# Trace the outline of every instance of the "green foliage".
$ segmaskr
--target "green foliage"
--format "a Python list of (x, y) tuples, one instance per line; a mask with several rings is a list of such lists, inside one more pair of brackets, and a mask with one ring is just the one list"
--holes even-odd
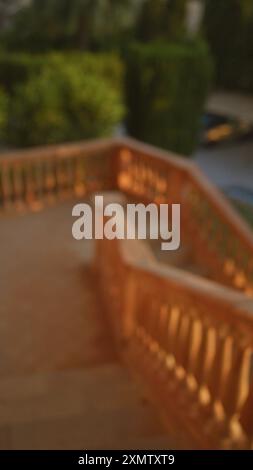
[(47, 54), (43, 54), (11, 53), (2, 52), (0, 54), (0, 84), (7, 92), (12, 94), (15, 89), (17, 84), (21, 84), (27, 81), (33, 75), (38, 75), (45, 66), (55, 65), (55, 63), (64, 65), (67, 62), (80, 67), (80, 71), (84, 74), (95, 73), (119, 91), (122, 89), (123, 71), (123, 65), (117, 54), (97, 54), (78, 52), (73, 52), (59, 53), (51, 52)]
[(12, 145), (25, 146), (46, 144), (90, 138), (94, 138), (109, 135), (112, 131), (114, 126), (121, 120), (124, 110), (120, 94), (107, 82), (94, 73), (82, 73), (82, 66), (74, 61), (69, 62), (61, 57), (54, 56), (48, 65), (43, 67), (39, 75), (34, 75), (17, 88), (11, 102), (9, 120), (8, 140)]
[(2, 51), (0, 53), (0, 83), (2, 87), (7, 91), (5, 92), (12, 94), (17, 84), (25, 82), (31, 75), (39, 73), (41, 68), (45, 62), (45, 58), (42, 56), (36, 56), (24, 53), (20, 54), (14, 53), (12, 54)]
[(83, 74), (89, 75), (90, 74), (94, 74), (98, 75), (101, 79), (105, 80), (108, 84), (117, 90), (117, 92), (122, 93), (123, 87), (123, 79), (124, 67), (123, 63), (117, 54), (109, 53), (96, 53), (96, 54), (85, 52), (86, 53), (78, 52), (61, 54), (50, 54), (50, 60), (52, 61), (58, 58), (57, 60), (67, 61), (74, 64), (79, 66)]
[(164, 148), (181, 153), (190, 154), (193, 150), (196, 144), (200, 127), (200, 122), (207, 93), (209, 89), (212, 73), (212, 65), (206, 44), (200, 41), (183, 43), (171, 43), (155, 42), (144, 45), (139, 43), (133, 44), (126, 53), (126, 99), (128, 110), (128, 116), (127, 123), (130, 134), (139, 139)]
[(44, 52), (50, 49), (83, 49), (87, 50), (94, 49), (105, 49), (108, 47), (116, 48), (124, 35), (133, 27), (137, 11), (136, 0), (33, 0), (29, 6), (20, 10), (15, 16), (12, 27), (5, 36), (5, 40), (7, 47), (15, 50), (25, 50), (35, 52)]
[(5, 92), (1, 89), (0, 90), (0, 138), (1, 138), (5, 135), (7, 123), (8, 109), (8, 98)]
[(206, 6), (204, 20), (204, 28), (207, 39), (210, 45), (210, 48), (215, 60), (217, 75), (217, 86), (233, 89), (237, 88), (243, 91), (253, 91), (253, 63), (252, 59), (253, 55), (253, 4), (252, 0), (206, 0)]

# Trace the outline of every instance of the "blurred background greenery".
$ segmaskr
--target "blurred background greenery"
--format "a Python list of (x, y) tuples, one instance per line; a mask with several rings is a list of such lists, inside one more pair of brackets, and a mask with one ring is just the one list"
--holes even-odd
[[(190, 155), (198, 143), (205, 100), (213, 84), (253, 91), (252, 55), (253, 41), (253, 0), (0, 0), (0, 137), (3, 146), (16, 147), (45, 144), (111, 135), (119, 124), (132, 136), (168, 149)], [(189, 12), (197, 3), (203, 13), (195, 25)]]

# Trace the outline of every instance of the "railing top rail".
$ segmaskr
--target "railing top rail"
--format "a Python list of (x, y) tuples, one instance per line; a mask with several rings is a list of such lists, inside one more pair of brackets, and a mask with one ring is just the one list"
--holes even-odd
[[(153, 276), (158, 280), (162, 281), (169, 282), (170, 286), (178, 290), (182, 289), (186, 293), (192, 295), (197, 299), (213, 306), (218, 306), (224, 310), (224, 318), (228, 321), (227, 310), (229, 310), (229, 315), (232, 315), (236, 321), (242, 321), (248, 325), (253, 326), (253, 300), (249, 299), (245, 295), (230, 288), (217, 283), (213, 281), (175, 267), (165, 265), (158, 262), (154, 257), (148, 246), (139, 240), (118, 240), (121, 260), (125, 265), (139, 271), (148, 273)], [(234, 319), (230, 317), (231, 322)]]
[(158, 149), (150, 145), (141, 143), (129, 138), (124, 138), (113, 141), (119, 146), (124, 146), (133, 151), (137, 151), (154, 159), (169, 163), (173, 167), (186, 172), (188, 176), (195, 184), (206, 196), (220, 215), (233, 229), (238, 236), (244, 239), (244, 240), (252, 252), (253, 257), (253, 236), (252, 231), (247, 224), (242, 218), (233, 208), (222, 193), (213, 185), (195, 163), (186, 159), (186, 158), (173, 153)]
[(126, 148), (130, 150), (135, 151), (158, 162), (166, 163), (175, 169), (186, 174), (189, 179), (206, 197), (221, 217), (233, 230), (236, 234), (246, 245), (253, 253), (253, 236), (252, 232), (245, 221), (236, 212), (222, 194), (207, 178), (202, 172), (193, 162), (186, 159), (173, 153), (158, 149), (150, 145), (139, 142), (131, 138), (126, 137), (124, 138), (104, 139), (62, 144), (43, 147), (39, 147), (7, 152), (0, 154), (0, 165), (7, 165), (21, 161), (29, 161), (35, 158), (42, 159), (58, 158), (62, 159), (80, 156), (90, 155), (100, 152), (105, 152), (119, 148)]
[(114, 139), (100, 139), (98, 140), (83, 141), (72, 143), (66, 143), (54, 145), (43, 146), (35, 147), (19, 150), (10, 151), (6, 151), (0, 154), (0, 164), (5, 162), (10, 163), (15, 161), (25, 160), (29, 160), (35, 158), (40, 158), (45, 159), (54, 157), (59, 158), (68, 158), (72, 156), (78, 156), (81, 152), (82, 155), (105, 151), (112, 149), (115, 144)]
[(160, 149), (149, 144), (143, 143), (132, 138), (126, 137), (122, 138), (114, 139), (114, 143), (120, 148), (125, 147), (130, 150), (136, 151), (153, 159), (158, 161), (162, 161), (169, 164), (179, 170), (184, 170), (188, 171), (195, 165), (190, 160), (186, 158), (175, 153)]
[(245, 220), (240, 216), (228, 201), (224, 195), (211, 183), (203, 172), (195, 165), (191, 169), (190, 175), (196, 184), (209, 199), (215, 207), (217, 211), (224, 219), (227, 223), (231, 225), (238, 236), (242, 236), (247, 243), (250, 249), (253, 250), (253, 237), (252, 231), (249, 227)]

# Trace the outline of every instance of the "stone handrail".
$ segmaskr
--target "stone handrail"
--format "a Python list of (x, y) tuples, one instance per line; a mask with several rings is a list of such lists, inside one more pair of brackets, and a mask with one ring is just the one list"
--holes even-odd
[(177, 156), (131, 140), (125, 139), (119, 143), (119, 147), (117, 164), (118, 188), (137, 199), (148, 202), (158, 202), (180, 203), (182, 216), (182, 232), (185, 239), (191, 240), (193, 252), (196, 260), (209, 270), (210, 278), (244, 292), (249, 296), (253, 296), (253, 237), (251, 231), (243, 220), (233, 209), (222, 194), (213, 186), (199, 169), (190, 161)]
[(115, 337), (125, 360), (146, 387), (151, 398), (158, 406), (168, 428), (169, 434), (180, 448), (214, 449), (225, 448), (251, 448), (253, 436), (253, 379), (252, 375), (253, 355), (253, 302), (244, 295), (228, 288), (173, 267), (167, 267), (156, 262), (141, 241), (98, 240), (97, 244), (96, 261), (95, 265), (103, 302), (112, 325)]
[(45, 206), (63, 199), (76, 197), (83, 197), (92, 192), (109, 189), (115, 185), (111, 172), (111, 162), (113, 155), (113, 143), (110, 139), (85, 143), (71, 144), (45, 147), (5, 154), (0, 157), (0, 211), (9, 211), (22, 212), (28, 210), (39, 210)]

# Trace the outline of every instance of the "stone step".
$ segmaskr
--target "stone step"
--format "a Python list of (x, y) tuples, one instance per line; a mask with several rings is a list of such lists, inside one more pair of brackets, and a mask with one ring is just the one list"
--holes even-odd
[(135, 405), (140, 402), (135, 382), (132, 381), (127, 372), (120, 364), (113, 363), (108, 365), (74, 370), (57, 371), (47, 374), (39, 374), (18, 378), (4, 379), (0, 380), (0, 425), (3, 425), (25, 421), (28, 422), (40, 419), (62, 417), (67, 417), (71, 415), (77, 415), (93, 408), (102, 411), (124, 405), (129, 406)]
[(151, 405), (143, 398), (142, 394), (125, 369), (119, 364), (109, 364), (102, 366), (77, 370), (58, 371), (54, 373), (0, 380), (0, 448), (29, 449), (113, 449), (164, 448), (167, 438), (155, 411)]

